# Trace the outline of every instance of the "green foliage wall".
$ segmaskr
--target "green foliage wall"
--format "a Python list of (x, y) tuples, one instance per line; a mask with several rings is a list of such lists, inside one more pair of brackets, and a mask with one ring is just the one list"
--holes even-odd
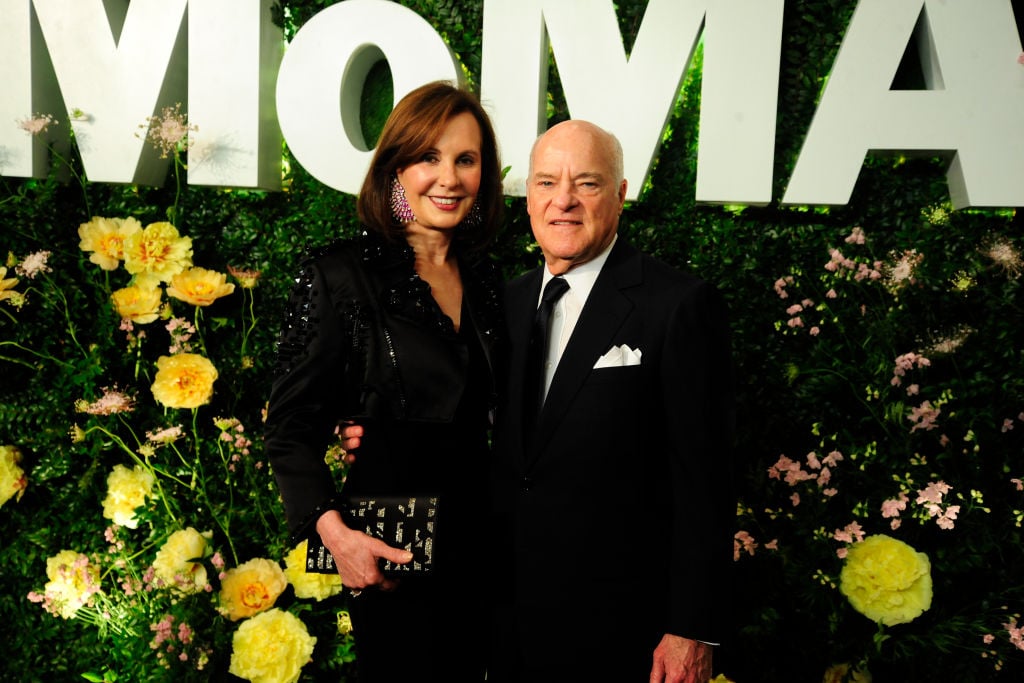
[[(1024, 545), (1021, 538), (1024, 495), (1014, 483), (1024, 478), (1024, 324), (1021, 294), (1022, 219), (1016, 210), (951, 210), (942, 158), (869, 157), (848, 205), (840, 207), (726, 207), (695, 204), (693, 196), (701, 72), (695, 69), (685, 82), (647, 190), (624, 212), (621, 233), (647, 251), (720, 285), (731, 307), (738, 395), (737, 484), (740, 501), (735, 601), (736, 636), (717, 653), (718, 669), (735, 681), (820, 680), (828, 667), (844, 663), (872, 671), (876, 680), (1018, 680), (1024, 667), (1019, 630), (1024, 603)], [(99, 513), (109, 467), (121, 457), (110, 439), (75, 443), (67, 431), (84, 420), (75, 401), (95, 399), (101, 388), (139, 376), (107, 301), (112, 284), (78, 247), (77, 227), (94, 215), (162, 222), (173, 205), (177, 229), (193, 239), (195, 264), (224, 272), (228, 265), (262, 272), (248, 319), (241, 290), (204, 312), (207, 347), (224, 358), (219, 391), (201, 419), (230, 414), (243, 421), (254, 441), (268, 388), (273, 345), (291, 275), (305, 249), (357, 232), (353, 198), (326, 188), (291, 161), (286, 191), (274, 193), (201, 188), (115, 186), (68, 181), (0, 178), (0, 260), (6, 256), (11, 278), (20, 259), (39, 250), (51, 251), (49, 281), (33, 280), (25, 307), (0, 316), (0, 445), (17, 445), (29, 482), (23, 497), (0, 507), (0, 622), (9, 648), (3, 680), (71, 680), (86, 671), (111, 680), (226, 680), (232, 623), (212, 615), (204, 627), (223, 632), (204, 672), (179, 663), (168, 671), (157, 664), (147, 631), (134, 641), (77, 620), (56, 619), (25, 598), (45, 583), (46, 559), (65, 547), (98, 554), (109, 552)], [(854, 0), (786, 2), (773, 196), (781, 197), (854, 6)], [(909, 623), (882, 628), (853, 609), (839, 588), (844, 535), (858, 532), (895, 536), (929, 556), (935, 593), (930, 609)], [(232, 505), (238, 532), (237, 558), (280, 557), (286, 550), (279, 509), (265, 473), (254, 469), (219, 492), (236, 487)], [(482, 2), (408, 0), (449, 42), (475, 83), (479, 82)], [(313, 605), (282, 601), (305, 617), (319, 644), (301, 680), (336, 680), (347, 673), (345, 641), (338, 640), (332, 614), (345, 606), (340, 598)], [(538, 263), (522, 199), (508, 199), (507, 225), (492, 253), (508, 277)], [(274, 9), (288, 36), (332, 0), (292, 0)], [(625, 42), (632, 45), (646, 1), (622, 0), (616, 4)], [(387, 113), (388, 79), (380, 73), (365, 104), (370, 129)], [(253, 322), (246, 363), (228, 362), (238, 335)], [(552, 65), (551, 122), (568, 117)], [(917, 499), (939, 481), (951, 487), (933, 509)], [(898, 375), (899, 359), (912, 352), (930, 360)], [(882, 504), (906, 496), (902, 516), (882, 516)], [(151, 552), (167, 532), (155, 528), (140, 551)], [(947, 529), (937, 523), (956, 504), (958, 516)], [(832, 452), (835, 457), (825, 477), (819, 462)], [(73, 339), (104, 352), (82, 354)], [(914, 87), (913, 64), (899, 75)], [(69, 166), (80, 175), (81, 164), (72, 153)], [(939, 413), (921, 412), (924, 400)]]

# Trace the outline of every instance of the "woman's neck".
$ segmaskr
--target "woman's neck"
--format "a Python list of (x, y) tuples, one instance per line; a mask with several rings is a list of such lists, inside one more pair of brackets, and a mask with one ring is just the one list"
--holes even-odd
[(407, 242), (414, 250), (417, 262), (436, 267), (448, 264), (454, 256), (454, 252), (451, 248), (452, 242), (452, 231), (425, 228), (415, 223), (411, 223), (406, 226), (405, 237)]

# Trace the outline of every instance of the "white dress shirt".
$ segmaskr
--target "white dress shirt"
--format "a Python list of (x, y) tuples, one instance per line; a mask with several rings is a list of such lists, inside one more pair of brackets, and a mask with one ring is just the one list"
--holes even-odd
[[(604, 251), (592, 260), (571, 268), (562, 277), (568, 282), (570, 289), (555, 303), (550, 326), (550, 341), (545, 362), (544, 391), (545, 398), (560, 359), (566, 347), (596, 280), (607, 259), (609, 254), (617, 239), (616, 234)], [(540, 290), (542, 293), (545, 286), (554, 276), (545, 265)], [(540, 304), (540, 295), (536, 304)]]

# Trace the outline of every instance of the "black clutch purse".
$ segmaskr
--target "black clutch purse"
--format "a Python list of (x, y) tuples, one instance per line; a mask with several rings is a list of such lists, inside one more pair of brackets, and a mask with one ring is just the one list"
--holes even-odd
[[(411, 551), (414, 558), (407, 564), (397, 564), (381, 559), (381, 570), (387, 576), (403, 576), (430, 573), (434, 564), (434, 544), (438, 514), (438, 498), (429, 496), (401, 497), (379, 496), (345, 498), (339, 511), (346, 525), (379, 539), (391, 546)], [(306, 573), (337, 573), (333, 555), (323, 544), (318, 534), (314, 532), (307, 542)]]

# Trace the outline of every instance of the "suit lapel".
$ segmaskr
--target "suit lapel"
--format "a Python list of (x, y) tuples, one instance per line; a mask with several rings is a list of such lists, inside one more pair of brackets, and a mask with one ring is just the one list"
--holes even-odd
[(525, 457), (528, 467), (541, 452), (565, 413), (589, 376), (597, 359), (609, 349), (616, 334), (634, 307), (634, 302), (621, 291), (640, 283), (642, 276), (639, 252), (630, 247), (620, 238), (597, 278), (557, 367), (544, 407), (539, 418), (535, 446)]
[(509, 358), (507, 393), (505, 407), (508, 414), (505, 421), (511, 428), (506, 430), (505, 438), (520, 446), (512, 450), (521, 452), (530, 446), (529, 439), (524, 439), (522, 428), (523, 420), (522, 410), (523, 402), (523, 381), (526, 375), (526, 360), (534, 314), (537, 306), (542, 278), (542, 269), (538, 268), (508, 286), (506, 300), (507, 331), (510, 351)]

